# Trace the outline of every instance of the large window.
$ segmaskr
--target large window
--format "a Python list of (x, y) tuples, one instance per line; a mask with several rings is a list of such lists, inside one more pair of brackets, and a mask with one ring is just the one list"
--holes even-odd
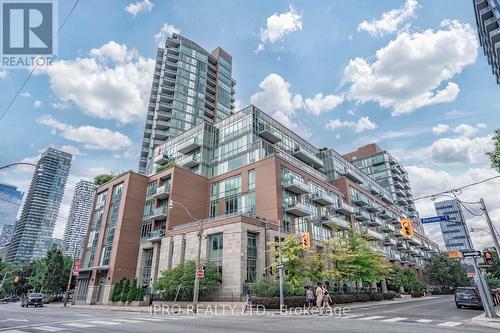
[(255, 190), (256, 179), (255, 176), (255, 170), (253, 169), (248, 171), (248, 191)]
[(142, 285), (147, 284), (149, 285), (151, 277), (151, 272), (153, 256), (153, 249), (147, 249), (143, 251), (143, 257), (142, 255), (143, 261), (142, 281)]
[(247, 237), (247, 282), (255, 282), (257, 275), (257, 234), (248, 232)]
[(222, 273), (222, 268), (223, 248), (223, 233), (208, 235), (208, 250), (207, 257), (208, 261), (216, 265), (219, 272)]

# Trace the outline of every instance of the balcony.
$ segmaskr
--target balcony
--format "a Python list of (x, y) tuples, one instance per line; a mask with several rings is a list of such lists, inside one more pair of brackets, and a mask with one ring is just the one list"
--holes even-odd
[(335, 209), (337, 212), (346, 215), (353, 214), (354, 212), (354, 208), (350, 205), (344, 202), (345, 201), (340, 201)]
[(312, 166), (317, 169), (321, 168), (324, 166), (322, 160), (312, 153), (300, 147), (298, 147), (294, 149), (293, 154), (294, 156), (307, 164)]
[(335, 200), (334, 197), (326, 193), (322, 193), (320, 192), (318, 193), (314, 193), (312, 197), (313, 201), (323, 206), (326, 206), (334, 204)]
[(159, 230), (156, 230), (149, 232), (147, 239), (147, 241), (155, 242), (160, 241), (165, 234), (165, 230), (161, 229), (157, 229)]
[(193, 137), (178, 146), (178, 152), (185, 154), (186, 154), (200, 147), (201, 147), (201, 139), (200, 141), (198, 137)]
[(402, 241), (398, 241), (396, 247), (397, 245), (397, 249), (402, 250), (407, 250), (407, 246), (406, 243)]
[(179, 165), (183, 167), (190, 168), (192, 168), (200, 164), (200, 158), (197, 156), (193, 155), (189, 155), (179, 160)]
[(342, 175), (347, 178), (353, 181), (354, 182), (359, 184), (363, 183), (363, 179), (362, 178), (357, 172), (352, 169), (348, 167), (346, 167), (344, 172)]
[(387, 222), (385, 221), (383, 221), (382, 227), (382, 231), (390, 233), (395, 233), (395, 227)]
[(289, 191), (296, 194), (305, 194), (309, 193), (309, 188), (307, 184), (299, 179), (292, 177), (291, 177), (283, 181), (284, 188)]
[(390, 216), (388, 211), (386, 209), (382, 208), (380, 212), (380, 216), (385, 219), (388, 219), (392, 217)]
[(163, 164), (167, 163), (170, 159), (169, 155), (165, 153), (160, 153), (160, 154), (155, 156), (154, 161), (155, 163), (159, 164)]
[(371, 217), (369, 213), (360, 209), (357, 209), (355, 213), (355, 216), (356, 220), (361, 221), (365, 221), (370, 220)]
[(167, 211), (166, 206), (162, 206), (160, 207), (154, 208), (151, 217), (151, 219), (156, 220), (163, 220), (167, 218)]
[(368, 204), (368, 201), (366, 197), (358, 194), (353, 194), (351, 198), (353, 202), (359, 206), (364, 206)]
[(373, 217), (369, 220), (368, 225), (373, 226), (381, 226), (383, 225), (383, 221), (379, 218), (371, 216)]
[(384, 245), (386, 245), (392, 247), (397, 247), (397, 243), (395, 239), (391, 238), (386, 236), (384, 239)]
[(156, 191), (153, 195), (153, 198), (162, 199), (168, 198), (170, 190), (170, 185), (169, 183), (165, 183), (165, 184), (159, 187), (157, 187)]
[(408, 238), (410, 239), (408, 240), (410, 244), (415, 245), (421, 246), (419, 245), (421, 245), (421, 241), (418, 239), (414, 237), (410, 237), (412, 238)]
[(302, 217), (311, 215), (310, 211), (308, 206), (302, 203), (298, 202), (297, 203), (291, 204), (290, 204), (285, 208), (285, 212), (292, 214), (299, 217)]
[(281, 139), (276, 135), (274, 130), (271, 127), (267, 126), (259, 126), (259, 131), (258, 133), (261, 137), (274, 144), (281, 141)]
[(388, 253), (386, 253), (387, 258), (391, 261), (401, 261), (401, 257), (400, 254), (396, 253), (392, 251)]
[(367, 232), (368, 237), (370, 240), (377, 241), (384, 241), (384, 239), (385, 239), (383, 235), (377, 231), (370, 229), (368, 229)]
[(350, 222), (346, 220), (336, 216), (331, 216), (326, 222), (331, 225), (335, 228), (339, 230), (347, 230), (351, 228), (351, 226)]
[(402, 238), (403, 236), (402, 232), (400, 228), (396, 228), (395, 226), (395, 236), (399, 238)]

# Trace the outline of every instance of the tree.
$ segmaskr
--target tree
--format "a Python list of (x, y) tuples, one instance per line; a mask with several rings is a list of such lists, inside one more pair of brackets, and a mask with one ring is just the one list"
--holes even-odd
[(155, 170), (155, 173), (157, 173), (166, 169), (168, 169), (172, 167), (176, 167), (180, 166), (176, 163), (172, 161), (171, 161), (161, 165), (157, 166)]
[(135, 301), (137, 297), (138, 290), (137, 285), (137, 283), (136, 279), (134, 279), (130, 287), (129, 291), (127, 295), (127, 301), (130, 302)]
[(119, 300), (123, 302), (126, 302), (128, 298), (128, 294), (130, 290), (130, 283), (129, 279), (126, 279), (123, 285), (122, 292)]
[[(193, 296), (193, 288), (195, 279), (196, 267), (196, 263), (193, 261), (186, 261), (186, 262), (174, 268), (168, 270), (162, 271), (161, 275), (155, 285), (155, 289), (164, 293), (167, 297), (174, 298), (179, 290), (178, 299), (183, 300), (191, 300)], [(205, 295), (216, 288), (220, 285), (221, 275), (218, 271), (216, 266), (212, 263), (206, 262), (208, 263), (204, 263), (205, 269), (204, 277), (200, 279), (200, 286), (199, 291), (201, 296)]]
[(401, 287), (407, 292), (416, 292), (421, 290), (425, 287), (424, 283), (419, 280), (416, 273), (413, 269), (407, 268), (393, 267), (392, 271), (387, 277), (388, 287), (394, 291), (399, 292)]
[(112, 293), (111, 300), (114, 302), (120, 301), (121, 299), (121, 295), (125, 279), (124, 278), (117, 282), (113, 288)]
[(457, 261), (450, 259), (446, 254), (440, 253), (438, 254), (434, 254), (426, 260), (425, 267), (425, 271), (430, 281), (435, 284), (440, 288), (445, 287), (452, 287), (454, 288), (468, 285), (468, 280), (465, 268)]
[(47, 268), (46, 273), (44, 277), (43, 284), (44, 291), (50, 294), (54, 294), (60, 292), (62, 288), (65, 284), (65, 270), (64, 259), (61, 250), (56, 248), (51, 248), (47, 253), (45, 260)]
[(94, 177), (94, 184), (98, 186), (102, 185), (110, 181), (114, 178), (114, 175), (112, 174), (101, 174)]
[(492, 139), (494, 142), (494, 150), (491, 152), (487, 153), (490, 159), (492, 168), (496, 169), (499, 173), (500, 171), (500, 129), (497, 129), (493, 138)]
[(33, 289), (33, 290), (42, 292), (41, 291), (44, 284), (46, 273), (47, 275), (47, 266), (45, 258), (43, 258), (40, 260), (34, 261), (29, 265), (33, 268), (34, 274), (28, 276), (28, 282)]

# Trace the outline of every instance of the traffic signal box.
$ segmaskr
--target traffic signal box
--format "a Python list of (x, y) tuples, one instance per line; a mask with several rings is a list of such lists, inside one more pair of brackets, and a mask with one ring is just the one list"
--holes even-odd
[(414, 234), (412, 224), (412, 220), (410, 219), (402, 219), (400, 223), (401, 223), (401, 227), (402, 233), (404, 237), (413, 237)]
[(493, 256), (491, 252), (489, 251), (484, 251), (483, 253), (483, 257), (485, 261), (486, 264), (491, 265), (493, 264)]
[(301, 239), (302, 247), (305, 248), (309, 249), (311, 247), (310, 234), (309, 232), (303, 232), (301, 235)]

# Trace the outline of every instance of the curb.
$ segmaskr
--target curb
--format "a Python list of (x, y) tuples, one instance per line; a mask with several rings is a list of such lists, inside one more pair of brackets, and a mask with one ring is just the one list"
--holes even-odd
[[(483, 326), (493, 328), (500, 329), (500, 319), (495, 319), (487, 318), (485, 317), (485, 313), (482, 314), (472, 318), (470, 322)], [(500, 312), (497, 311), (497, 314), (500, 318)]]

